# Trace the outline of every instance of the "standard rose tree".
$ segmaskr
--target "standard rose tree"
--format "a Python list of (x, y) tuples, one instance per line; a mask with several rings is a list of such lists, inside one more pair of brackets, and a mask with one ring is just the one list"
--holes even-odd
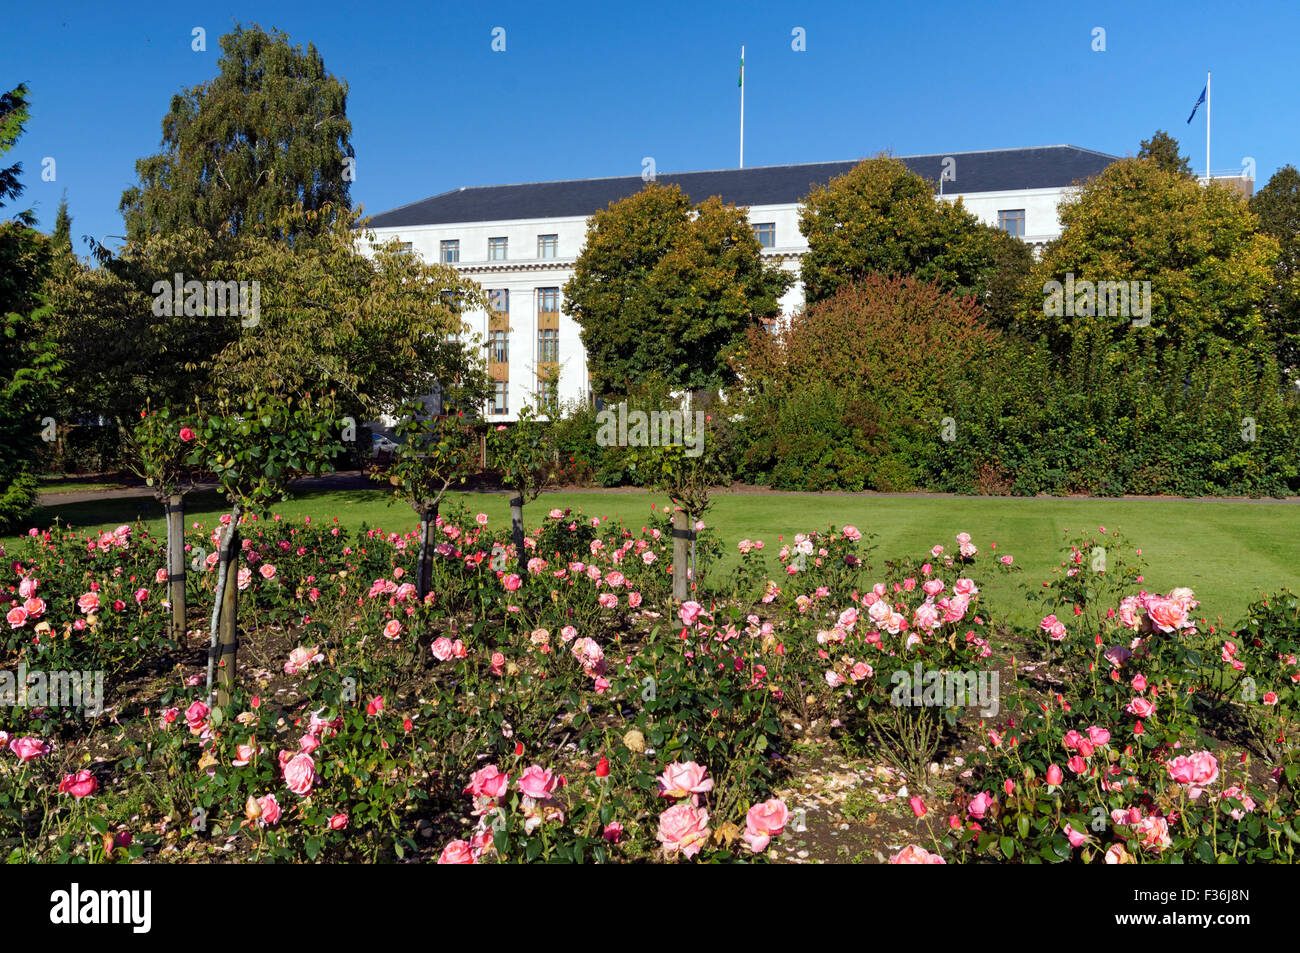
[(512, 426), (500, 425), (488, 432), (489, 464), (500, 473), (502, 486), (513, 491), (510, 503), (513, 541), (516, 549), (517, 567), (522, 574), (526, 569), (527, 558), (523, 522), (523, 508), (526, 503), (537, 499), (549, 483), (556, 457), (550, 425), (537, 420), (534, 409), (526, 405), (521, 408), (517, 422)]
[(679, 601), (689, 600), (691, 589), (699, 583), (694, 577), (697, 532), (703, 516), (710, 504), (710, 487), (725, 480), (716, 452), (706, 434), (701, 433), (701, 452), (693, 454), (680, 444), (627, 450), (631, 463), (645, 474), (650, 488), (668, 494), (673, 504), (673, 598)]
[(165, 405), (159, 410), (145, 409), (140, 412), (140, 420), (128, 436), (127, 451), (132, 469), (144, 479), (164, 509), (167, 529), (166, 575), (172, 620), (172, 637), (179, 641), (187, 631), (186, 613), (184, 530), (184, 499), (198, 478), (194, 466), (187, 462), (195, 436), (191, 418)]
[(343, 428), (338, 418), (333, 394), (288, 396), (272, 391), (254, 391), (241, 400), (219, 400), (209, 407), (201, 407), (196, 419), (194, 447), (186, 462), (214, 473), (233, 509), (221, 519), (226, 528), (222, 536), (212, 622), (207, 684), (210, 694), (215, 671), (219, 676), (218, 704), (228, 705), (236, 667), (240, 516), (247, 511), (263, 511), (275, 500), (287, 499), (289, 482), (298, 477), (331, 471), (330, 460), (343, 449), (339, 438)]
[(395, 485), (394, 496), (408, 502), (419, 518), (419, 550), (417, 580), (417, 595), (422, 601), (431, 589), (433, 548), (440, 504), (452, 484), (462, 484), (480, 468), (478, 429), (460, 413), (441, 417), (430, 415), (422, 404), (416, 402), (405, 406), (395, 430), (399, 443), (393, 464), (385, 471), (374, 471), (375, 478), (386, 477)]

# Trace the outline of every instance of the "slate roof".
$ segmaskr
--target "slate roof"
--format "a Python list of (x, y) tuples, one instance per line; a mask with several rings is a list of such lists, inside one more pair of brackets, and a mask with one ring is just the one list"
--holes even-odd
[[(640, 190), (645, 184), (639, 175), (504, 185), (463, 187), (371, 216), (368, 226), (373, 228), (586, 216)], [(944, 194), (1026, 190), (1069, 186), (1097, 174), (1119, 157), (1068, 145), (897, 157), (915, 172), (937, 183), (944, 159), (951, 155), (956, 161), (956, 180), (945, 183)], [(789, 204), (801, 201), (815, 184), (820, 185), (852, 168), (858, 160), (659, 174), (658, 182), (677, 184), (696, 202), (717, 194), (725, 202), (741, 206)]]

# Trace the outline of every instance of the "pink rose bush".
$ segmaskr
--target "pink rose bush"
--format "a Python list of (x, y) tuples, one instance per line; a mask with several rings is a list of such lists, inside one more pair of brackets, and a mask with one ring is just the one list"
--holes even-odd
[[(642, 526), (540, 508), (519, 562), (510, 528), (445, 505), (433, 522), (429, 577), (416, 565), (421, 543), (415, 527), (346, 529), (336, 520), (241, 515), (238, 566), (241, 642), (233, 699), (219, 707), (206, 692), (206, 626), (217, 578), (212, 521), (186, 524), (190, 632), (170, 634), (165, 543), (138, 526), (111, 532), (28, 534), (7, 554), (0, 586), (6, 651), (67, 671), (164, 672), (130, 682), (139, 698), (108, 700), (124, 723), (122, 759), (92, 764), (75, 730), (46, 731), (25, 716), (0, 733), (0, 775), (15, 779), (26, 815), (42, 819), (102, 808), (111, 817), (133, 780), (120, 765), (142, 763), (177, 805), (208, 804), (205, 826), (143, 811), (128, 849), (136, 859), (419, 860), (438, 863), (780, 860), (797, 801), (800, 745), (864, 751), (887, 777), (877, 810), (918, 828), (882, 854), (892, 863), (1256, 861), (1286, 857), (1285, 819), (1295, 811), (1289, 750), (1300, 689), (1297, 636), (1282, 600), (1256, 607), (1238, 628), (1202, 614), (1196, 594), (1182, 586), (1153, 592), (1113, 531), (1077, 538), (1021, 616), (990, 613), (986, 592), (1007, 592), (1021, 565), (992, 540), (945, 532), (910, 557), (879, 559), (864, 524), (737, 543), (735, 569), (716, 569), (723, 546), (707, 525), (700, 529), (691, 599), (672, 600), (671, 508), (659, 503)], [(22, 837), (0, 817), (0, 838)]]

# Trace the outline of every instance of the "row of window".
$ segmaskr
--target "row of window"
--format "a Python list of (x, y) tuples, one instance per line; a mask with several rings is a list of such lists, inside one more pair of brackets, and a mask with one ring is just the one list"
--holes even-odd
[[(554, 381), (546, 378), (538, 377), (536, 394), (538, 406), (542, 409), (548, 411), (554, 408), (557, 400), (556, 386)], [(508, 391), (508, 382), (499, 380), (494, 382), (489, 412), (493, 415), (503, 415), (509, 413)]]
[[(1025, 233), (1025, 209), (1015, 209), (998, 211), (998, 227), (1012, 235), (1023, 238)], [(538, 234), (537, 239), (537, 259), (555, 259), (558, 255), (558, 234)], [(752, 224), (753, 232), (761, 247), (773, 249), (776, 245), (776, 225), (772, 222)], [(488, 237), (488, 261), (508, 261), (509, 241), (507, 237)], [(440, 241), (439, 261), (445, 264), (455, 264), (460, 262), (460, 241), (456, 239)], [(410, 242), (403, 244), (405, 250), (411, 250)]]
[[(556, 287), (536, 288), (539, 313), (548, 314), (558, 313), (560, 309), (560, 289)], [(507, 316), (510, 312), (510, 296), (509, 289), (487, 289), (489, 306), (494, 313)]]
[[(558, 234), (538, 234), (537, 239), (537, 259), (555, 259), (558, 255)], [(509, 254), (509, 241), (507, 237), (488, 237), (488, 261), (507, 261)], [(446, 264), (455, 264), (461, 262), (460, 243), (458, 239), (440, 241), (439, 262)]]
[[(558, 329), (539, 329), (538, 334), (537, 358), (538, 362), (554, 363), (558, 362)], [(496, 363), (509, 363), (509, 332), (502, 330), (496, 330), (489, 333), (488, 340), (489, 360)]]

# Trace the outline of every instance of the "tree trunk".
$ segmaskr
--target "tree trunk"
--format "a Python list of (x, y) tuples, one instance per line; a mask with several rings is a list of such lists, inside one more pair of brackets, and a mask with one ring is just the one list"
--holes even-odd
[(676, 508), (673, 515), (673, 597), (680, 602), (684, 602), (690, 599), (690, 590), (687, 570), (690, 550), (690, 533), (688, 529), (688, 516), (682, 508)]
[(223, 706), (230, 704), (230, 691), (235, 683), (238, 641), (238, 593), (239, 553), (240, 537), (233, 521), (230, 530), (228, 562), (225, 567), (225, 585), (221, 600), (218, 636), (217, 680), (218, 686), (218, 705)]
[(512, 536), (517, 553), (517, 569), (521, 575), (525, 573), (527, 560), (524, 541), (523, 512), (524, 501), (521, 495), (516, 495), (510, 501)]
[(168, 597), (171, 606), (172, 638), (179, 642), (183, 639), (187, 630), (186, 571), (184, 544), (184, 494), (176, 493), (168, 498), (165, 508), (167, 521), (168, 549), (167, 571)]
[(422, 601), (431, 590), (434, 543), (438, 512), (438, 505), (423, 514), (420, 521), (420, 542), (417, 569), (417, 597)]

